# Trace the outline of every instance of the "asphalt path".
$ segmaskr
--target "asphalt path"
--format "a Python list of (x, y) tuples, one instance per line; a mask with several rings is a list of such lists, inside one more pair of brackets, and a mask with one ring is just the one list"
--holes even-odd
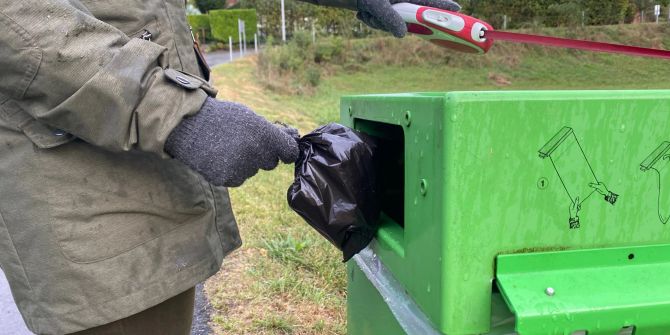
[(0, 270), (0, 325), (3, 325), (0, 329), (0, 334), (25, 335), (32, 334), (26, 327), (24, 322), (16, 306), (8, 286), (4, 273)]
[[(205, 54), (206, 62), (212, 67), (222, 64), (230, 62), (230, 55), (229, 51), (223, 50), (216, 50), (218, 51), (213, 51)], [(247, 48), (247, 52), (244, 55), (237, 49), (233, 51), (233, 60), (239, 59), (244, 56), (250, 55), (254, 53), (253, 47)]]

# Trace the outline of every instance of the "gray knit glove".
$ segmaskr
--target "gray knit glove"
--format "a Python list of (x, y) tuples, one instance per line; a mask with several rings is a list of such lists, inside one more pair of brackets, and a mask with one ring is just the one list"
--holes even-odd
[(392, 7), (393, 4), (404, 2), (418, 5), (431, 7), (453, 11), (460, 11), (461, 7), (458, 3), (450, 0), (358, 0), (358, 9), (357, 18), (365, 23), (372, 28), (390, 32), (396, 37), (400, 38), (405, 36), (407, 32), (407, 28), (406, 24), (402, 18)]
[(297, 160), (299, 153), (297, 140), (298, 132), (293, 128), (270, 123), (244, 105), (207, 98), (198, 114), (185, 118), (170, 134), (165, 145), (165, 151), (203, 176), (206, 180), (215, 185), (231, 187), (240, 186), (244, 181), (257, 173), (259, 169), (272, 170), (277, 166), (279, 160), (285, 163), (292, 163)]

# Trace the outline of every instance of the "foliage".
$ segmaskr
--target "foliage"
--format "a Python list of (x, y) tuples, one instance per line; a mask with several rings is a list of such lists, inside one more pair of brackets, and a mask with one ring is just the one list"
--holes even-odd
[(227, 42), (229, 37), (232, 37), (234, 43), (239, 41), (238, 19), (245, 21), (245, 32), (247, 37), (247, 41), (253, 40), (253, 36), (257, 30), (257, 21), (256, 10), (250, 9), (232, 9), (230, 10), (213, 10), (209, 12), (210, 19), (211, 35), (218, 40)]
[[(294, 31), (303, 30), (312, 30), (312, 23), (319, 33), (323, 34), (350, 37), (356, 37), (367, 36), (371, 30), (360, 23), (355, 17), (354, 12), (347, 10), (313, 5), (295, 0), (285, 0), (285, 11), (287, 35), (292, 36)], [(255, 8), (258, 12), (259, 20), (262, 26), (262, 33), (268, 36), (272, 36), (276, 39), (281, 39), (281, 8), (278, 0), (242, 0), (239, 5), (243, 8)]]
[(560, 26), (564, 25), (573, 26), (580, 24), (591, 25), (599, 25), (616, 24), (624, 21), (631, 1), (647, 1), (645, 0), (611, 0), (607, 1), (597, 0), (477, 0), (465, 0), (464, 5), (464, 11), (486, 20), (498, 27), (502, 26), (503, 17), (507, 15), (509, 28), (517, 28), (527, 26)]
[(199, 15), (188, 15), (187, 20), (190, 26), (195, 37), (202, 41), (202, 37), (203, 38), (202, 34), (204, 33), (204, 37), (207, 40), (212, 40), (209, 18), (208, 14), (201, 14)]
[[(562, 55), (564, 59), (579, 60), (579, 57), (597, 57), (596, 53), (580, 53), (573, 50), (544, 48), (528, 45), (522, 45), (507, 43), (498, 43), (487, 56), (474, 57), (447, 50), (413, 37), (398, 39), (390, 37), (361, 39), (321, 38), (314, 44), (306, 33), (298, 32), (294, 38), (284, 45), (278, 46), (267, 46), (258, 57), (257, 74), (266, 87), (281, 93), (310, 95), (331, 74), (345, 72), (349, 73), (364, 72), (373, 67), (382, 66), (413, 66), (490, 68), (502, 64), (513, 68), (522, 58), (533, 56), (549, 59), (555, 55)], [(612, 25), (593, 27), (534, 28), (521, 31), (536, 34), (594, 40), (647, 47), (666, 48), (670, 45), (670, 38), (660, 37), (666, 33), (670, 34), (670, 25)], [(495, 75), (491, 77), (501, 84), (506, 82), (505, 78)]]
[[(633, 6), (637, 11), (641, 19), (647, 18), (647, 20), (651, 20), (651, 15), (645, 15), (645, 13), (650, 11), (655, 5), (659, 5), (666, 6), (670, 4), (670, 0), (629, 0)], [(652, 14), (654, 13), (649, 13)]]
[(195, 4), (198, 9), (199, 9), (201, 13), (207, 13), (212, 10), (225, 8), (226, 1), (224, 0), (195, 0)]
[[(667, 61), (654, 59), (531, 47), (499, 43), (486, 55), (459, 54), (436, 48), (415, 38), (407, 39), (377, 38), (355, 41), (339, 38), (340, 48), (326, 39), (319, 39), (314, 47), (332, 56), (330, 61), (322, 61), (323, 70), (320, 85), (312, 95), (289, 95), (265, 89), (268, 84), (264, 77), (257, 79), (256, 57), (249, 57), (215, 67), (212, 76), (215, 85), (226, 99), (242, 102), (271, 121), (281, 121), (297, 127), (305, 134), (321, 125), (338, 120), (340, 113), (340, 98), (346, 95), (409, 92), (444, 92), (465, 90), (612, 89), (667, 89)], [(289, 208), (285, 200), (286, 188), (293, 180), (293, 166), (282, 165), (271, 172), (262, 171), (239, 188), (229, 189), (244, 244), (239, 250), (226, 257), (221, 271), (206, 282), (206, 293), (213, 307), (211, 323), (215, 334), (272, 335), (291, 333), (297, 335), (346, 335), (346, 268), (341, 262), (341, 254)], [(594, 37), (600, 40), (651, 46), (659, 40), (661, 46), (670, 47), (670, 25), (649, 24), (577, 28), (542, 28), (537, 33), (556, 36)], [(357, 71), (338, 66), (351, 52), (367, 45), (381, 49)], [(392, 63), (397, 56), (398, 65), (384, 66), (385, 62)]]
[(208, 31), (210, 30), (210, 27), (209, 16), (205, 14), (201, 14), (199, 15), (188, 15), (187, 18), (189, 24), (194, 31), (204, 29)]

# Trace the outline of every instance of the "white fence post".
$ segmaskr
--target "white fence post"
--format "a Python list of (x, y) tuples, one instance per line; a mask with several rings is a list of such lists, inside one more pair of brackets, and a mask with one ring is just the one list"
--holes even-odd
[(242, 20), (238, 18), (238, 37), (239, 49), (240, 55), (243, 55), (242, 35)]
[(284, 0), (281, 0), (281, 17), (282, 35), (282, 41), (285, 42), (286, 40), (286, 35), (285, 16), (285, 11)]
[(232, 36), (229, 36), (229, 56), (231, 62), (233, 59), (233, 49)]
[(314, 20), (312, 20), (311, 23), (311, 27), (312, 39), (314, 45), (316, 42), (316, 33)]

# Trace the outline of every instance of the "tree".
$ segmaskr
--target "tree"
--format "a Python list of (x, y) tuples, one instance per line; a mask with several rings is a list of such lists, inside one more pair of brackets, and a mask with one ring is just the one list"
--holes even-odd
[(485, 20), (497, 27), (501, 26), (504, 15), (510, 19), (512, 28), (530, 24), (551, 26), (574, 25), (580, 24), (583, 20), (585, 24), (593, 25), (614, 24), (621, 22), (625, 19), (626, 12), (629, 6), (629, 0), (610, 0), (606, 1), (600, 0), (463, 0), (464, 12)]
[[(317, 6), (299, 1), (295, 0), (285, 0), (285, 9), (287, 33), (291, 34), (295, 28), (300, 29), (310, 30), (313, 22), (320, 28), (331, 34), (347, 36), (351, 36), (355, 28), (361, 26), (356, 19), (354, 13), (348, 10)], [(259, 20), (262, 26), (263, 33), (277, 38), (281, 38), (281, 17), (279, 0), (244, 0), (240, 2), (240, 8), (255, 8), (258, 14)]]
[(226, 2), (226, 0), (195, 0), (195, 4), (197, 8), (202, 12), (200, 13), (207, 13), (211, 10), (217, 9), (221, 9), (225, 8)]
[(600, 25), (615, 24), (623, 22), (625, 18), (626, 12), (629, 6), (629, 0), (612, 0), (608, 1), (596, 0), (580, 0), (582, 9), (585, 13), (586, 24), (593, 25)]

